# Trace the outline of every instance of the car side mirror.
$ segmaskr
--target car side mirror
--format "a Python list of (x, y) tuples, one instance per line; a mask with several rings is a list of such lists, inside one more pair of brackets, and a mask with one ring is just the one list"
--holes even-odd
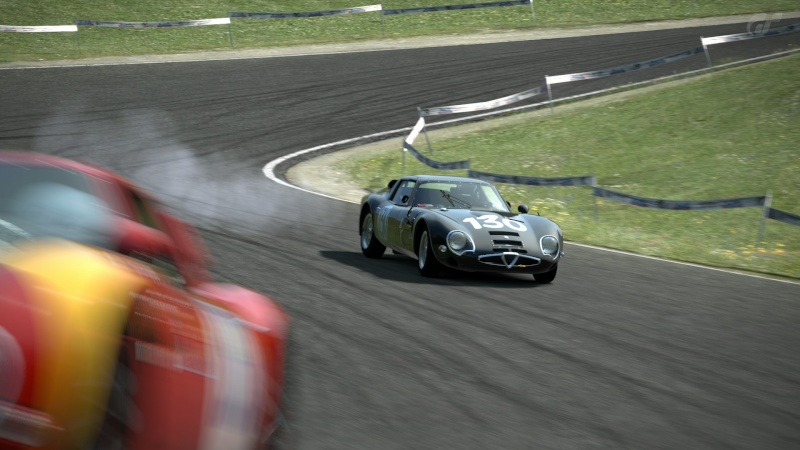
[(208, 270), (211, 258), (198, 231), (191, 225), (163, 211), (159, 211), (158, 216), (171, 242), (171, 246), (174, 251), (174, 261), (185, 276), (188, 282), (194, 283), (211, 279)]
[(529, 212), (529, 208), (528, 206), (524, 204), (520, 204), (518, 207), (518, 211), (523, 214), (527, 214)]
[(392, 180), (388, 183), (387, 188), (390, 189), (396, 184), (398, 180), (394, 179), (395, 180)]
[(165, 233), (128, 219), (120, 219), (116, 225), (116, 233), (119, 238), (117, 249), (120, 253), (132, 256), (138, 254), (150, 257), (171, 256), (172, 245), (170, 239)]
[(404, 195), (401, 200), (402, 202), (402, 204), (407, 204), (410, 198), (408, 195)]

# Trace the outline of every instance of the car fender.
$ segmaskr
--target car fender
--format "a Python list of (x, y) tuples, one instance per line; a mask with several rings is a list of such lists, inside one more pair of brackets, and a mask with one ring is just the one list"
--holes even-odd
[[(458, 222), (446, 217), (433, 214), (428, 211), (422, 210), (414, 219), (414, 242), (413, 246), (414, 254), (416, 254), (423, 228), (428, 230), (429, 235), (432, 245), (437, 246), (445, 244), (445, 240), (448, 234), (451, 230), (464, 228)], [(434, 254), (438, 257), (439, 252), (437, 250)]]
[[(192, 288), (192, 292), (209, 302), (232, 313), (257, 341), (260, 352), (260, 360), (263, 365), (263, 374), (266, 387), (266, 396), (263, 400), (262, 423), (269, 430), (276, 428), (284, 379), (285, 356), (289, 332), (290, 318), (277, 302), (262, 294), (236, 285), (223, 283), (204, 283)], [(252, 361), (253, 365), (259, 361)]]
[(361, 205), (361, 211), (359, 221), (359, 233), (360, 235), (363, 218), (367, 211), (373, 212), (373, 215), (377, 214), (377, 211), (383, 204), (388, 202), (388, 199), (386, 197), (385, 192), (382, 193), (373, 193), (366, 195), (362, 200)]
[(108, 396), (108, 386), (116, 364), (120, 336), (127, 320), (133, 300), (131, 293), (140, 291), (146, 283), (145, 278), (106, 252), (71, 242), (56, 240), (29, 245), (23, 250), (6, 256), (2, 262), (4, 273), (2, 306), (4, 310), (17, 309), (12, 317), (0, 313), (0, 325), (8, 329), (14, 326), (7, 323), (14, 318), (28, 316), (32, 334), (18, 335), (26, 355), (24, 395), (19, 398), (27, 407), (51, 417), (55, 427), (69, 430), (67, 447), (86, 445), (99, 426)]
[(540, 239), (542, 236), (549, 235), (556, 236), (561, 242), (563, 239), (563, 234), (561, 228), (556, 223), (545, 217), (527, 214), (521, 214), (516, 218), (523, 220), (534, 232)]

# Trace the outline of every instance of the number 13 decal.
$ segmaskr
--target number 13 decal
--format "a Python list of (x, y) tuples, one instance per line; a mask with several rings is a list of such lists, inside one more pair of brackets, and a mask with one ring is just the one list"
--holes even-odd
[(477, 230), (482, 228), (499, 229), (506, 227), (519, 232), (524, 232), (528, 230), (525, 224), (520, 222), (511, 220), (507, 218), (502, 218), (497, 215), (490, 214), (486, 215), (483, 215), (476, 218), (470, 217), (463, 220), (463, 222), (469, 223)]

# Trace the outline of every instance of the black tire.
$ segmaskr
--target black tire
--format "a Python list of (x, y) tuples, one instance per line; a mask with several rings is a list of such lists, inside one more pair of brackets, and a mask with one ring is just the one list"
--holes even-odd
[(442, 266), (435, 256), (432, 243), (427, 229), (423, 229), (419, 240), (417, 256), (418, 254), (418, 266), (420, 274), (425, 277), (434, 277), (438, 276), (441, 270)]
[(380, 258), (385, 253), (386, 247), (375, 237), (374, 228), (374, 220), (370, 211), (367, 211), (362, 220), (360, 238), (362, 253), (369, 258)]
[(289, 449), (293, 447), (291, 429), (289, 424), (293, 419), (293, 411), (288, 397), (295, 397), (296, 388), (295, 377), (298, 355), (301, 351), (298, 348), (298, 339), (296, 339), (297, 327), (290, 327), (288, 336), (285, 347), (283, 383), (276, 428), (272, 432), (262, 443), (260, 450), (272, 450)]
[(112, 450), (125, 449), (128, 434), (138, 432), (142, 419), (139, 411), (133, 401), (133, 395), (136, 390), (136, 378), (129, 365), (129, 356), (124, 345), (120, 347), (120, 352), (114, 373), (108, 403), (105, 409), (105, 414), (101, 428), (91, 450)]
[(558, 266), (556, 265), (549, 271), (544, 273), (538, 274), (534, 274), (533, 276), (536, 282), (544, 284), (552, 282), (556, 278), (557, 270)]

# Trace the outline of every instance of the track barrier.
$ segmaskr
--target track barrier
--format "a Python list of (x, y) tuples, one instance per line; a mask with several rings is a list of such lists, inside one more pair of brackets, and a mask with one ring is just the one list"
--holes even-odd
[[(257, 12), (229, 12), (229, 17), (234, 18), (257, 19), (283, 19), (306, 18), (329, 17), (333, 16), (350, 15), (373, 12), (381, 12), (383, 8), (381, 4), (370, 5), (333, 10), (302, 12), (265, 12), (261, 13)], [(384, 29), (383, 16), (381, 13), (381, 35), (384, 35)]]
[(767, 196), (734, 198), (729, 199), (697, 201), (691, 200), (685, 200), (679, 201), (640, 197), (613, 191), (598, 187), (594, 187), (593, 192), (594, 196), (603, 198), (626, 204), (647, 208), (671, 210), (696, 210), (694, 211), (725, 209), (749, 207), (760, 207), (765, 205)]
[(436, 12), (462, 10), (486, 8), (503, 7), (530, 5), (535, 18), (534, 8), (532, 0), (518, 0), (514, 1), (506, 1), (483, 3), (457, 5), (439, 6), (385, 10), (382, 11), (382, 15), (397, 15)]
[(280, 19), (303, 18), (324, 17), (342, 15), (348, 15), (371, 12), (380, 12), (381, 20), (381, 35), (384, 35), (384, 16), (391, 15), (402, 15), (446, 11), (469, 10), (474, 9), (530, 5), (535, 18), (533, 11), (533, 0), (516, 0), (514, 1), (505, 1), (486, 3), (411, 8), (384, 10), (381, 4), (347, 8), (343, 9), (335, 10), (304, 12), (266, 12), (262, 13), (254, 12), (230, 12), (228, 17), (237, 18), (268, 19)]
[(503, 175), (477, 171), (469, 170), (467, 176), (471, 178), (481, 179), (487, 181), (510, 184), (530, 186), (547, 187), (587, 186), (596, 186), (596, 180), (594, 176), (564, 177), (532, 177), (509, 175)]
[[(424, 108), (418, 108), (419, 119), (403, 142), (403, 150), (413, 149), (412, 144), (420, 133), (425, 134), (429, 152), (433, 153), (427, 133), (426, 117), (442, 116), (495, 109), (535, 97), (547, 91), (551, 113), (553, 106), (552, 84), (557, 84), (602, 78), (614, 75), (633, 72), (659, 66), (677, 61), (702, 53), (706, 55), (710, 67), (712, 67), (708, 49), (710, 45), (774, 36), (800, 31), (800, 23), (777, 29), (706, 38), (701, 38), (701, 46), (642, 62), (606, 69), (552, 76), (545, 76), (545, 85), (497, 99), (474, 103)], [(659, 209), (692, 211), (752, 207), (762, 207), (764, 211), (758, 234), (758, 240), (763, 241), (766, 220), (770, 219), (800, 227), (800, 216), (787, 212), (771, 208), (772, 197), (770, 193), (765, 196), (712, 200), (673, 200), (646, 198), (613, 191), (597, 186), (595, 176), (545, 178), (494, 174), (472, 170), (469, 166), (467, 176), (494, 182), (530, 186), (593, 186), (594, 216), (597, 221), (597, 197), (634, 206)], [(432, 161), (414, 149), (417, 159), (427, 165), (426, 161)], [(435, 168), (453, 163), (434, 162), (430, 167)]]
[(354, 14), (378, 11), (382, 11), (382, 5), (372, 5), (334, 10), (307, 12), (300, 12), (274, 13), (266, 12), (262, 13), (254, 12), (230, 12), (228, 17), (235, 18), (275, 19), (303, 18), (324, 17), (342, 15), (350, 15)]
[(79, 26), (104, 27), (129, 29), (152, 28), (163, 28), (186, 27), (216, 25), (230, 24), (230, 18), (220, 18), (180, 21), (154, 22), (124, 22), (104, 21), (82, 20), (76, 20), (75, 24)]
[[(166, 28), (174, 28), (219, 25), (229, 25), (229, 37), (230, 45), (233, 46), (232, 33), (230, 27), (230, 17), (216, 18), (195, 20), (181, 21), (149, 22), (124, 22), (106, 21), (84, 20), (75, 20), (75, 26), (92, 27), (99, 27), (125, 29)], [(80, 40), (78, 37), (78, 46), (80, 51)]]
[(545, 92), (545, 86), (540, 86), (535, 88), (501, 98), (484, 102), (458, 105), (436, 107), (424, 108), (419, 108), (419, 115), (423, 117), (438, 116), (463, 113), (468, 112), (474, 112), (495, 109), (535, 97)]
[[(433, 151), (427, 135), (425, 117), (441, 116), (496, 109), (533, 98), (547, 92), (551, 111), (553, 102), (552, 85), (601, 78), (660, 66), (702, 53), (706, 55), (708, 66), (713, 67), (708, 46), (775, 36), (800, 31), (800, 23), (770, 30), (768, 24), (762, 28), (744, 33), (712, 37), (701, 37), (701, 46), (642, 62), (606, 69), (545, 77), (545, 84), (528, 90), (497, 99), (475, 103), (425, 108), (418, 108), (419, 118), (411, 132), (403, 141), (403, 164), (405, 168), (405, 152), (410, 152), (422, 163), (433, 168), (443, 170), (467, 169), (469, 176), (504, 183), (534, 186), (593, 186), (593, 196), (641, 207), (678, 210), (698, 210), (734, 208), (756, 206), (764, 206), (764, 219), (771, 219), (800, 227), (800, 216), (771, 208), (771, 196), (699, 201), (679, 201), (645, 198), (612, 191), (596, 186), (595, 176), (544, 178), (494, 174), (472, 170), (469, 161), (439, 162), (422, 155), (412, 144), (420, 133), (424, 133), (427, 141), (429, 152)], [(0, 25), (0, 32), (31, 33), (54, 32), (75, 32), (77, 44), (80, 52), (79, 27), (105, 27), (127, 29), (189, 27), (228, 24), (230, 47), (234, 45), (230, 18), (273, 19), (308, 18), (358, 14), (372, 12), (380, 12), (383, 32), (383, 16), (530, 5), (532, 16), (536, 19), (534, 0), (516, 0), (481, 3), (386, 10), (379, 4), (324, 11), (300, 12), (229, 12), (228, 17), (196, 20), (159, 22), (116, 22), (110, 21), (76, 20), (73, 25), (27, 26)], [(763, 237), (763, 223), (759, 235)]]
[(74, 25), (61, 25), (39, 26), (20, 26), (0, 25), (0, 32), (17, 33), (60, 33), (69, 32), (76, 33), (76, 44), (79, 50), (80, 46), (79, 39), (77, 38), (78, 26)]
[(800, 31), (800, 24), (795, 24), (777, 29), (769, 29), (756, 32), (751, 32), (705, 38), (701, 38), (702, 46), (707, 58), (708, 67), (714, 67), (707, 46), (712, 45), (735, 42), (761, 38), (786, 34), (798, 31)]
[(403, 147), (403, 168), (405, 168), (405, 153), (408, 152), (412, 154), (417, 160), (429, 167), (439, 170), (451, 170), (468, 169), (470, 168), (470, 164), (469, 160), (450, 162), (439, 162), (431, 159), (423, 155), (409, 143), (404, 142)]
[(546, 84), (551, 112), (553, 111), (553, 104), (552, 85), (562, 83), (588, 80), (608, 77), (614, 75), (633, 72), (641, 70), (655, 67), (681, 60), (685, 58), (693, 56), (704, 51), (704, 47), (700, 46), (677, 53), (638, 63), (595, 71), (553, 76), (545, 76)]
[(800, 215), (791, 214), (791, 213), (771, 208), (770, 207), (767, 214), (769, 219), (771, 219), (796, 226), (800, 226)]
[[(154, 28), (166, 28), (196, 26), (219, 25), (227, 24), (229, 28), (229, 39), (231, 47), (233, 46), (233, 34), (231, 28), (231, 18), (249, 19), (283, 19), (324, 17), (375, 12), (379, 12), (381, 17), (381, 31), (383, 35), (384, 21), (383, 17), (387, 15), (399, 15), (445, 11), (471, 10), (476, 9), (530, 5), (535, 20), (533, 0), (514, 0), (483, 3), (384, 10), (382, 4), (361, 6), (332, 10), (301, 12), (228, 12), (228, 17), (220, 18), (179, 21), (151, 22), (131, 22), (84, 20), (75, 20), (73, 25), (17, 26), (13, 25), (0, 25), (0, 32), (32, 33), (57, 32), (79, 32), (78, 27), (99, 27), (131, 29)], [(80, 51), (80, 38), (76, 34), (78, 45)]]
[(0, 25), (0, 32), (34, 33), (49, 32), (77, 32), (78, 30), (77, 25), (66, 25), (44, 26), (16, 26)]

